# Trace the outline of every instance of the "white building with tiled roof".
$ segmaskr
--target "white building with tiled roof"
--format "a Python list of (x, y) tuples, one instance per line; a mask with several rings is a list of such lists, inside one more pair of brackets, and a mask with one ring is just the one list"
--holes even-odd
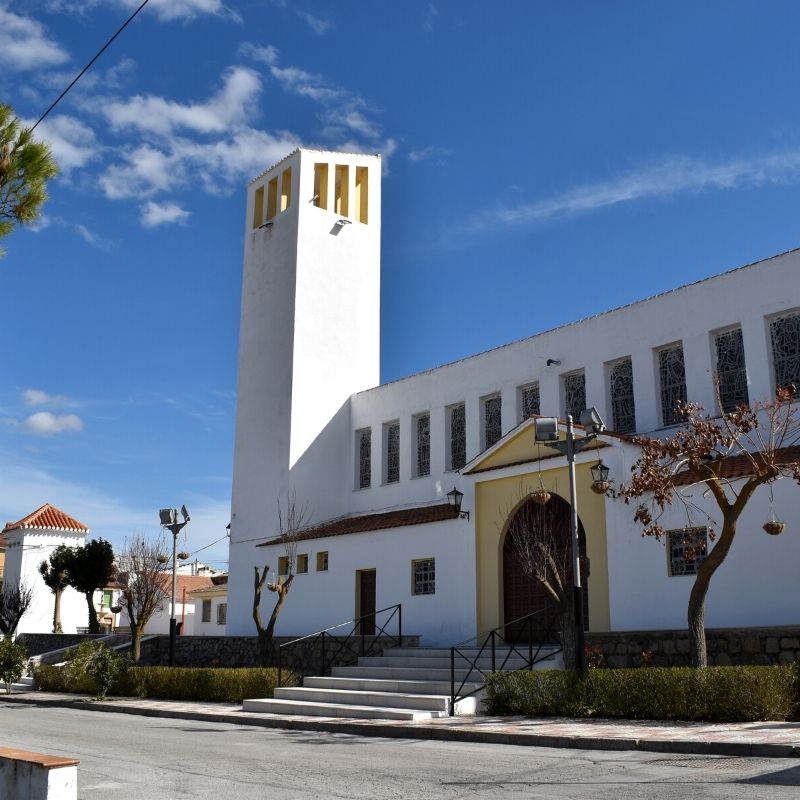
[[(591, 631), (684, 628), (694, 565), (683, 558), (681, 543), (688, 522), (677, 511), (664, 521), (678, 533), (664, 544), (642, 538), (628, 505), (590, 491), (590, 468), (602, 459), (617, 484), (628, 476), (638, 451), (624, 437), (631, 433), (664, 435), (676, 425), (675, 402), (688, 399), (717, 411), (714, 375), (719, 374), (723, 407), (770, 398), (778, 386), (800, 381), (800, 251), (792, 251), (403, 379), (379, 386), (380, 238), (380, 159), (300, 149), (248, 185), (232, 508), (227, 633), (252, 634), (253, 567), (267, 564), (279, 573), (288, 568), (276, 541), (278, 501), (291, 489), (314, 516), (298, 544), (293, 585), (277, 625), (279, 635), (305, 634), (376, 609), (402, 603), (404, 631), (423, 634), (425, 644), (449, 644), (495, 627), (546, 603), (537, 588), (528, 586), (510, 557), (506, 531), (521, 502), (541, 482), (554, 495), (554, 525), (563, 525), (569, 498), (565, 458), (533, 442), (531, 415), (578, 417), (584, 408), (596, 406), (611, 432), (577, 457), (578, 508), (588, 572), (588, 624)], [(798, 530), (770, 538), (761, 530), (770, 508), (769, 491), (762, 491), (743, 515), (734, 547), (713, 581), (705, 616), (708, 627), (800, 624), (794, 584), (800, 549)], [(795, 527), (800, 519), (800, 489), (788, 480), (772, 486), (772, 506)], [(446, 508), (446, 493), (455, 487), (463, 493), (463, 517)], [(714, 545), (698, 522), (696, 553)], [(274, 596), (265, 592), (266, 617)], [(713, 512), (701, 495), (696, 503)]]
[[(82, 546), (90, 529), (85, 525), (59, 509), (48, 503), (19, 520), (6, 523), (2, 531), (6, 544), (4, 583), (8, 585), (17, 585), (21, 582), (33, 590), (33, 598), (31, 606), (20, 622), (18, 633), (47, 633), (53, 631), (54, 595), (44, 582), (39, 572), (39, 565), (47, 559), (60, 544), (75, 548)], [(63, 633), (73, 633), (88, 626), (88, 610), (84, 596), (67, 587), (62, 594), (60, 613), (61, 624)]]

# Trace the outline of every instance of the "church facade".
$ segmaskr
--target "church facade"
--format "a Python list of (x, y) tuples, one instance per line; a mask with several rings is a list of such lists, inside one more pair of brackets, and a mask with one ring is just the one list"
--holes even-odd
[[(423, 644), (453, 644), (506, 623), (543, 603), (519, 573), (508, 543), (509, 522), (533, 493), (544, 487), (551, 494), (553, 526), (568, 525), (570, 495), (565, 457), (533, 440), (536, 415), (578, 419), (582, 410), (595, 406), (609, 429), (576, 457), (576, 490), (590, 631), (683, 628), (696, 559), (713, 547), (702, 516), (715, 514), (713, 505), (698, 492), (699, 522), (676, 508), (664, 519), (669, 532), (664, 543), (642, 538), (631, 508), (612, 493), (593, 493), (591, 467), (603, 462), (616, 484), (626, 479), (639, 453), (629, 435), (668, 435), (677, 423), (675, 403), (688, 398), (713, 411), (772, 397), (777, 386), (800, 381), (800, 251), (793, 251), (384, 385), (379, 385), (380, 233), (380, 157), (299, 149), (248, 186), (231, 529), (227, 634), (252, 635), (253, 570), (256, 566), (295, 576), (275, 632), (281, 635), (301, 635), (401, 603), (404, 632), (421, 634)], [(793, 526), (800, 515), (800, 488), (780, 480), (749, 503), (729, 557), (713, 579), (705, 620), (709, 628), (798, 624), (793, 575), (800, 560), (800, 537)], [(310, 512), (290, 564), (278, 536), (278, 510), (292, 496)], [(772, 509), (789, 522), (785, 534), (769, 538), (761, 528)], [(458, 511), (447, 500), (453, 488), (464, 495)]]

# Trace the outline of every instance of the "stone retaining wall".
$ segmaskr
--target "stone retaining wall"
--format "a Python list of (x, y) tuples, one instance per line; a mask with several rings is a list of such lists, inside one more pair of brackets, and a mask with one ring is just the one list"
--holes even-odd
[[(800, 659), (800, 626), (728, 629), (706, 629), (706, 639), (709, 665), (755, 665), (788, 664)], [(586, 634), (586, 645), (596, 650), (597, 658), (600, 650), (606, 665), (613, 668), (643, 666), (648, 660), (651, 667), (688, 666), (690, 646), (687, 630), (668, 631), (594, 632)]]
[(26, 633), (22, 633), (17, 636), (16, 641), (24, 645), (27, 649), (27, 655), (30, 657), (76, 645), (86, 639), (99, 639), (109, 635), (107, 633), (94, 635), (82, 634)]

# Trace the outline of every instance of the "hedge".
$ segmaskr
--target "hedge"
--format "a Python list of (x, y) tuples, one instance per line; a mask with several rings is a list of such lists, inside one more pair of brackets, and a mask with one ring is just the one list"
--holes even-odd
[(493, 674), (488, 681), (486, 703), (488, 713), (500, 715), (599, 717), (637, 719), (732, 722), (737, 721), (782, 720), (796, 716), (800, 707), (800, 663), (795, 666), (753, 666), (690, 668), (595, 669), (589, 671), (584, 682), (572, 671), (526, 671)]
[[(110, 690), (111, 695), (134, 697), (146, 697), (175, 700), (240, 703), (244, 698), (271, 698), (277, 682), (277, 670), (270, 668), (180, 668), (158, 667), (131, 667)], [(41, 664), (35, 668), (34, 677), (36, 688), (46, 691), (91, 694), (95, 694), (95, 684), (87, 674), (70, 676), (67, 668)]]

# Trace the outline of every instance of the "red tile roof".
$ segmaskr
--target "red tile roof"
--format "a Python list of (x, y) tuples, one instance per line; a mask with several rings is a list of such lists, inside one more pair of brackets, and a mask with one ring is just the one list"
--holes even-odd
[(48, 529), (88, 533), (90, 529), (82, 523), (60, 510), (49, 504), (45, 504), (27, 516), (15, 522), (8, 522), (3, 529), (3, 532), (21, 529)]
[[(745, 455), (737, 455), (726, 458), (722, 463), (720, 477), (726, 479), (733, 479), (747, 477), (752, 473), (752, 467), (750, 459)], [(800, 446), (796, 445), (780, 449), (776, 453), (776, 460), (779, 465), (787, 465), (800, 462)], [(689, 485), (698, 481), (697, 476), (689, 470), (685, 470), (676, 474), (673, 480), (673, 484), (678, 486)]]
[[(449, 503), (437, 504), (358, 516), (342, 517), (299, 532), (297, 541), (373, 531), (391, 529), (399, 527), (437, 522), (456, 518), (458, 514)], [(261, 547), (280, 543), (282, 537), (276, 537), (257, 545)]]

